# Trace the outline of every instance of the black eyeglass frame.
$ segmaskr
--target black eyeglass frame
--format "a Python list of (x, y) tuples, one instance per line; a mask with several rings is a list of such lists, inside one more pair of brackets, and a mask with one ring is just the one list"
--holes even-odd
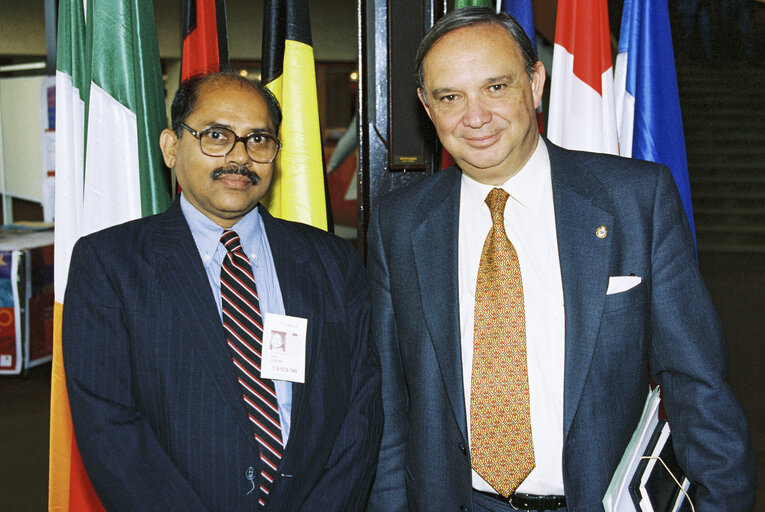
[[(213, 157), (220, 157), (228, 155), (234, 148), (238, 142), (242, 142), (249, 157), (257, 163), (265, 164), (272, 163), (276, 158), (279, 152), (283, 147), (281, 141), (276, 137), (268, 133), (262, 132), (253, 132), (243, 136), (237, 135), (234, 131), (227, 128), (217, 127), (211, 127), (201, 131), (197, 131), (182, 122), (178, 125), (186, 130), (199, 141), (199, 147), (203, 154)], [(234, 140), (229, 150), (223, 154), (210, 154), (205, 151), (202, 146), (202, 137), (205, 133), (213, 131), (220, 131), (225, 130), (233, 134)], [(261, 136), (275, 141), (277, 145), (274, 155), (270, 160), (264, 161), (259, 160), (253, 157), (248, 148), (247, 141), (251, 136)]]

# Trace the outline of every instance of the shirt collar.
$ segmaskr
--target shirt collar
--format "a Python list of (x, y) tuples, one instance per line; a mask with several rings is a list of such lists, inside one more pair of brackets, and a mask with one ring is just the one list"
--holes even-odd
[[(536, 148), (523, 168), (499, 187), (507, 191), (511, 199), (521, 206), (530, 210), (535, 211), (539, 208), (545, 189), (550, 181), (550, 166), (547, 148), (540, 137)], [(469, 216), (477, 215), (485, 204), (486, 196), (495, 186), (482, 184), (462, 173), (461, 184), (461, 208), (465, 208)]]
[[(224, 230), (189, 202), (181, 192), (180, 203), (182, 212), (189, 226), (200, 254), (206, 263), (205, 255), (211, 255), (215, 253), (220, 243), (220, 238)], [(230, 229), (236, 232), (239, 236), (245, 253), (252, 257), (256, 252), (258, 245), (257, 240), (264, 229), (257, 206), (249, 212)]]

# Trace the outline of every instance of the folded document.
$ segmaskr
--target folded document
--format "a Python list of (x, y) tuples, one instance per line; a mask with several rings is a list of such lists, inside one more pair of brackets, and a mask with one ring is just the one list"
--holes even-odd
[(670, 427), (668, 421), (659, 419), (660, 391), (658, 386), (648, 395), (640, 421), (616, 470), (603, 500), (605, 512), (684, 512), (694, 510), (688, 496), (692, 493), (690, 481), (685, 477), (676, 460), (671, 442)]

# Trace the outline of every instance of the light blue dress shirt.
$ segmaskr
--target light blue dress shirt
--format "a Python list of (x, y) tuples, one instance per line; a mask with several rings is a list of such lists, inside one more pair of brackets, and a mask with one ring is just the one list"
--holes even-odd
[[(256, 207), (231, 228), (239, 235), (243, 249), (248, 256), (254, 275), (262, 313), (285, 314), (281, 291), (270, 247), (262, 220)], [(222, 321), (220, 278), (222, 262), (227, 252), (220, 239), (224, 230), (192, 205), (181, 195), (180, 201), (182, 211), (194, 239), (216, 301), (219, 315)], [(292, 402), (291, 383), (286, 381), (274, 380), (282, 429), (283, 443), (286, 445), (290, 429), (290, 418)], [(222, 338), (221, 349), (228, 350)]]

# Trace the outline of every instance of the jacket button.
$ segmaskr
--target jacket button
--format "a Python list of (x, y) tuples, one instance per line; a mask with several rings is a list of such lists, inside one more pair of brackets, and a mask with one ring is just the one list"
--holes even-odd
[(248, 467), (245, 471), (245, 476), (248, 481), (254, 481), (255, 479), (255, 471), (253, 467)]
[(467, 456), (467, 450), (465, 446), (461, 441), (458, 445), (459, 448), (463, 455)]
[(470, 512), (470, 510), (467, 506), (463, 505), (461, 505), (460, 508), (460, 512)]

